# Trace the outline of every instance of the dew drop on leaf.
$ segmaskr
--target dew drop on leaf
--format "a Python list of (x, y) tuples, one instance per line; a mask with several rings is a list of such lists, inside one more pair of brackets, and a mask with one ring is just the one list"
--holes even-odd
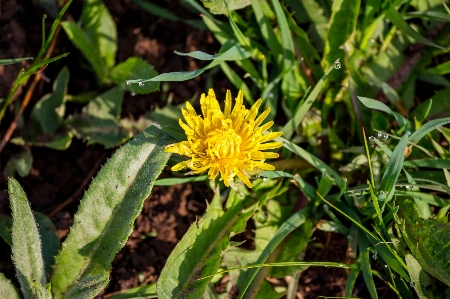
[(340, 69), (341, 68), (341, 64), (340, 64), (339, 60), (336, 60), (333, 65), (334, 69)]
[(127, 85), (131, 85), (131, 82), (127, 81), (126, 84)]
[(374, 136), (370, 136), (368, 139), (370, 140), (368, 141), (374, 141), (375, 139), (375, 137)]
[(410, 284), (411, 287), (415, 287), (415, 282), (411, 281)]
[(137, 84), (141, 87), (145, 85), (144, 84), (143, 82), (139, 82), (139, 84)]
[(267, 215), (264, 211), (260, 211), (262, 212), (257, 213), (256, 217), (257, 221), (261, 223), (265, 223), (267, 220)]
[(377, 260), (378, 259), (378, 255), (377, 254), (373, 254), (372, 256), (373, 260)]

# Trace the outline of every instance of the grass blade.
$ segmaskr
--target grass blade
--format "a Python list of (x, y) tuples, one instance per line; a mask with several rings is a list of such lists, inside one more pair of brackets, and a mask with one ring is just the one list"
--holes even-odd
[(386, 192), (386, 201), (389, 201), (392, 197), (394, 193), (395, 189), (395, 183), (396, 183), (400, 173), (403, 166), (405, 149), (407, 145), (408, 137), (408, 133), (405, 133), (399, 143), (394, 150), (390, 158), (389, 162), (385, 171), (382, 178), (380, 185), (380, 190)]
[(124, 291), (110, 297), (108, 298), (111, 299), (123, 299), (144, 298), (157, 298), (156, 291), (156, 284), (151, 284), (147, 285), (141, 286), (135, 288)]
[(443, 169), (441, 168), (450, 169), (450, 160), (444, 159), (417, 159), (419, 160), (415, 160), (405, 161), (403, 165), (406, 167), (410, 167), (414, 166), (419, 167), (425, 167)]
[[(213, 59), (211, 63), (204, 67), (200, 69), (194, 71), (178, 72), (173, 72), (161, 74), (149, 79), (145, 79), (129, 80), (126, 82), (133, 83), (139, 83), (161, 81), (185, 81), (193, 78), (201, 74), (205, 71), (220, 64), (223, 61), (228, 61), (241, 60), (250, 57), (251, 53), (248, 52), (241, 47), (236, 45), (230, 48), (224, 52), (219, 54)], [(222, 49), (225, 47), (223, 45)]]
[[(294, 214), (287, 220), (283, 223), (265, 248), (262, 252), (258, 259), (256, 263), (261, 264), (263, 263), (286, 236), (301, 225), (307, 220), (309, 213), (309, 209), (302, 209)], [(246, 278), (242, 288), (241, 288), (238, 299), (244, 298), (245, 293), (248, 288), (257, 274), (260, 268), (253, 268), (247, 272)]]
[(421, 127), (410, 136), (409, 137), (408, 141), (411, 142), (416, 143), (427, 134), (432, 131), (440, 127), (449, 123), (450, 123), (450, 117), (445, 118), (432, 120), (431, 120)]
[(300, 108), (296, 112), (293, 118), (290, 119), (282, 129), (283, 134), (284, 138), (289, 139), (291, 138), (296, 129), (300, 124), (314, 102), (318, 95), (329, 74), (334, 68), (332, 65), (325, 73), (308, 96)]
[(361, 2), (360, 0), (337, 0), (333, 2), (332, 9), (332, 13), (329, 24), (322, 62), (322, 68), (329, 68), (337, 59), (345, 57), (345, 54), (341, 47), (350, 37), (354, 30)]
[[(281, 40), (283, 52), (283, 70), (286, 70), (295, 64), (295, 52), (293, 40), (287, 19), (279, 0), (272, 0), (274, 10), (279, 26)], [(296, 105), (296, 101), (301, 94), (302, 90), (305, 90), (308, 86), (306, 82), (299, 74), (297, 77), (294, 69), (293, 71), (289, 72), (283, 77), (281, 87), (282, 93), (286, 98), (287, 106), (292, 109), (295, 109)]]
[(373, 278), (370, 262), (370, 253), (368, 249), (370, 243), (368, 241), (366, 237), (362, 234), (359, 238), (359, 250), (360, 252), (358, 260), (361, 265), (361, 269), (365, 283), (366, 286), (372, 298), (378, 298), (376, 289), (375, 284)]
[(35, 58), (31, 57), (26, 57), (24, 58), (5, 59), (1, 59), (0, 61), (0, 65), (6, 65), (13, 64), (28, 60), (32, 60)]
[(41, 249), (41, 242), (35, 220), (27, 199), (25, 193), (18, 182), (11, 177), (8, 182), (8, 191), (10, 199), (13, 220), (12, 227), (12, 256), (16, 270), (16, 275), (20, 283), (22, 292), (25, 298), (50, 298), (46, 288), (46, 277)]
[(446, 48), (436, 44), (430, 41), (411, 28), (401, 16), (395, 9), (395, 8), (391, 6), (386, 10), (384, 11), (384, 15), (398, 28), (405, 34), (409, 36), (418, 42), (434, 47), (444, 50), (448, 51), (450, 50)]
[(333, 177), (337, 185), (341, 186), (345, 184), (342, 178), (330, 167), (318, 158), (308, 152), (295, 144), (285, 139), (285, 138), (280, 137), (274, 140), (280, 142), (281, 142), (283, 146), (287, 149), (305, 160), (321, 172), (325, 172), (329, 175)]
[(181, 184), (193, 182), (200, 182), (209, 180), (207, 175), (203, 175), (201, 176), (195, 176), (184, 178), (171, 178), (159, 179), (155, 181), (154, 186), (171, 186), (177, 184)]

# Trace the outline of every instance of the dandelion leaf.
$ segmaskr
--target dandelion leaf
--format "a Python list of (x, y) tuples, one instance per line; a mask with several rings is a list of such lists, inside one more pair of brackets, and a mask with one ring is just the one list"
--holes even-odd
[(411, 199), (407, 199), (399, 198), (398, 200), (401, 207), (401, 212), (400, 217), (404, 219), (405, 223), (402, 227), (402, 232), (414, 258), (418, 261), (421, 267), (428, 273), (443, 282), (450, 287), (450, 225), (446, 217), (435, 219), (421, 219), (417, 208)]
[[(223, 14), (227, 13), (227, 8), (226, 4), (224, 0), (202, 0), (203, 5), (210, 10), (211, 13), (216, 14)], [(249, 0), (228, 0), (227, 3), (230, 10), (237, 10), (245, 7), (249, 5), (250, 5), (251, 1)]]

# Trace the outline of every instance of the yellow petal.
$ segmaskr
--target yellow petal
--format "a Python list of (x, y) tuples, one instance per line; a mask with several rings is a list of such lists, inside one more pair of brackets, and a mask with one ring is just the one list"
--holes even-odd
[(175, 165), (170, 169), (173, 171), (178, 171), (183, 169), (187, 167), (188, 167), (188, 166), (190, 162), (190, 160), (186, 160), (188, 161), (184, 161), (179, 163)]
[(269, 132), (271, 133), (264, 134), (260, 140), (260, 144), (261, 143), (272, 140), (279, 137), (284, 133), (280, 132)]
[(186, 106), (188, 113), (195, 115), (197, 115), (195, 110), (192, 105), (188, 102), (186, 102)]
[(272, 165), (265, 163), (261, 163), (263, 164), (258, 165), (258, 167), (264, 170), (275, 170), (275, 167)]
[(265, 158), (278, 158), (279, 156), (279, 154), (278, 153), (270, 152), (265, 152), (263, 153)]
[(237, 172), (237, 176), (248, 186), (246, 187), (252, 188), (252, 185), (248, 178), (242, 171), (238, 170)]
[(282, 143), (280, 142), (272, 142), (270, 143), (260, 144), (258, 148), (258, 150), (273, 149), (274, 149), (278, 148), (282, 146)]
[(274, 123), (275, 122), (271, 121), (267, 123), (262, 126), (261, 127), (262, 132), (263, 132), (269, 129)]
[(255, 122), (254, 126), (257, 127), (261, 124), (268, 115), (269, 114), (271, 109), (270, 108), (270, 107), (266, 109), (255, 121)]
[(248, 120), (253, 121), (255, 118), (257, 114), (259, 108), (262, 102), (262, 99), (259, 99), (251, 108), (248, 113), (246, 117), (245, 116), (245, 120)]
[(232, 103), (232, 99), (231, 92), (228, 90), (227, 89), (225, 104), (224, 111), (224, 115), (227, 119), (228, 118), (231, 112)]

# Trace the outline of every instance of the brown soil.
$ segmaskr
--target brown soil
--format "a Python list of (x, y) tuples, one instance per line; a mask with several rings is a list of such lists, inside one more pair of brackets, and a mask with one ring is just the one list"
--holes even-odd
[[(135, 222), (134, 230), (127, 243), (114, 260), (110, 283), (99, 298), (106, 298), (107, 294), (149, 283), (155, 283), (169, 254), (197, 216), (202, 214), (206, 207), (205, 202), (212, 197), (211, 192), (203, 185), (199, 183), (166, 187), (155, 187), (151, 195), (146, 201), (142, 212)], [(132, 56), (138, 56), (148, 61), (160, 73), (173, 71), (192, 70), (202, 67), (205, 63), (173, 54), (174, 50), (185, 52), (200, 50), (209, 53), (216, 53), (220, 47), (209, 32), (198, 30), (181, 23), (171, 22), (146, 13), (130, 0), (105, 1), (117, 25), (119, 42), (117, 57), (118, 63)], [(73, 201), (52, 218), (62, 240), (67, 235), (83, 191), (100, 167), (113, 152), (96, 145), (87, 147), (84, 141), (75, 140), (67, 151), (58, 151), (45, 148), (31, 148), (34, 161), (30, 175), (24, 178), (18, 178), (26, 192), (34, 210), (50, 214), (63, 202), (72, 197)], [(0, 59), (19, 57), (36, 56), (41, 42), (41, 20), (43, 12), (34, 1), (4, 0), (1, 5), (0, 28)], [(52, 81), (63, 65), (69, 65), (71, 79), (68, 93), (73, 94), (97, 88), (92, 74), (80, 65), (81, 55), (61, 30), (53, 56), (70, 51), (69, 57), (48, 66), (44, 74), (50, 81), (40, 80), (23, 117), (29, 118), (30, 107), (45, 94), (51, 90)], [(315, 298), (320, 295), (327, 296), (343, 296), (347, 274), (343, 269), (310, 268), (302, 274), (298, 291), (298, 298)], [(336, 234), (315, 233), (315, 243), (323, 244), (318, 248), (308, 248), (307, 260), (333, 261), (346, 262), (347, 241)], [(168, 95), (162, 92), (156, 92), (149, 95), (132, 97), (127, 95), (124, 102), (122, 115), (137, 118), (145, 112), (165, 104), (164, 100)], [(174, 103), (180, 103), (205, 91), (208, 73), (189, 81), (168, 84)], [(29, 66), (28, 62), (0, 67), (0, 98), (6, 96), (20, 69)], [(0, 239), (0, 271), (13, 280), (14, 270), (11, 263), (9, 247)], [(187, 11), (178, 1), (161, 0), (155, 2), (182, 17), (191, 19), (200, 17)], [(10, 214), (5, 176), (0, 177), (0, 214)], [(216, 92), (223, 94), (227, 88), (232, 89), (222, 75), (214, 75)], [(0, 158), (2, 172), (6, 161), (19, 149), (10, 143), (3, 151)], [(68, 12), (73, 19), (78, 19), (83, 1), (74, 1)], [(14, 114), (10, 109), (1, 123), (0, 132), (3, 136)], [(26, 91), (27, 86), (17, 94), (20, 102)], [(363, 283), (357, 283), (356, 288), (364, 289)], [(47, 23), (47, 31), (52, 23), (49, 19)], [(80, 107), (70, 107), (76, 111)]]

